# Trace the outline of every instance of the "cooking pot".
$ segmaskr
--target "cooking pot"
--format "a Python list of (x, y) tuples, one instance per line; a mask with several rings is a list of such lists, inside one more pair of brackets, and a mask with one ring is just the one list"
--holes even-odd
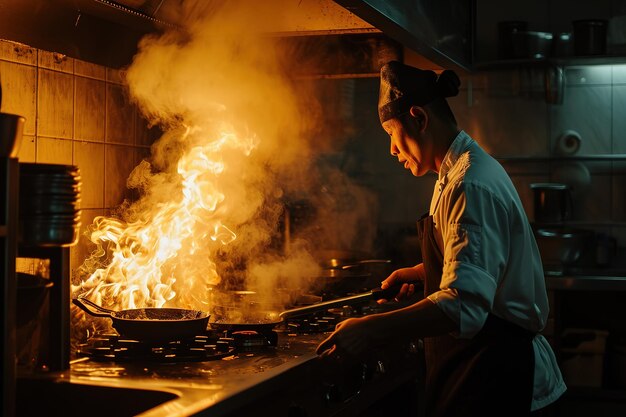
[(544, 224), (560, 224), (570, 218), (573, 208), (573, 204), (569, 185), (558, 183), (534, 183), (529, 185), (534, 193), (534, 217), (535, 223)]
[(607, 34), (607, 21), (600, 19), (585, 19), (572, 22), (573, 26), (574, 44), (574, 53), (579, 56), (600, 55), (606, 54)]
[[(517, 38), (514, 40), (514, 34), (518, 32), (526, 31), (528, 27), (528, 22), (524, 21), (502, 21), (498, 23), (498, 58), (502, 59), (521, 58), (525, 58), (527, 49), (524, 43), (526, 40), (523, 38)], [(514, 46), (514, 42), (523, 44)]]
[(359, 291), (372, 286), (372, 283), (368, 282), (374, 273), (378, 271), (377, 266), (388, 265), (391, 261), (387, 259), (373, 259), (365, 252), (346, 250), (319, 250), (314, 255), (320, 264), (321, 270), (313, 279), (310, 287), (314, 291), (335, 294), (342, 294)]
[(553, 37), (552, 33), (547, 32), (527, 31), (517, 31), (512, 34), (513, 46), (513, 55), (517, 58), (522, 58), (543, 59), (549, 57), (552, 47)]
[(572, 265), (580, 259), (585, 250), (588, 243), (593, 242), (593, 232), (589, 230), (556, 227), (554, 228), (539, 228), (535, 230), (536, 239), (544, 267), (548, 269), (559, 270), (566, 266)]
[(110, 318), (115, 329), (122, 336), (137, 340), (174, 340), (191, 338), (206, 331), (210, 315), (206, 312), (176, 308), (143, 308), (115, 311), (102, 307), (84, 297), (80, 296), (72, 300), (74, 304), (92, 316)]
[(21, 116), (7, 113), (0, 113), (0, 157), (16, 158), (21, 146), (23, 129), (25, 122), (25, 118)]

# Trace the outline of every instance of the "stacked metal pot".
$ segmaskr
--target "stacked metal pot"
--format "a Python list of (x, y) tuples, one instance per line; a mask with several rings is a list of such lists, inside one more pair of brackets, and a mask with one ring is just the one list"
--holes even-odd
[(22, 244), (37, 246), (70, 246), (76, 243), (80, 226), (80, 197), (81, 179), (78, 167), (70, 165), (20, 163), (19, 227), (19, 239)]

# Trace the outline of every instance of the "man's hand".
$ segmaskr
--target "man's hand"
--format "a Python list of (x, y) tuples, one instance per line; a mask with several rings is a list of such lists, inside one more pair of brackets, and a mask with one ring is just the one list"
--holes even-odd
[(334, 332), (317, 347), (316, 353), (322, 357), (332, 357), (339, 358), (341, 354), (345, 353), (353, 356), (357, 356), (365, 352), (371, 346), (373, 338), (373, 328), (367, 326), (367, 317), (361, 318), (351, 318), (337, 324)]
[[(423, 264), (419, 264), (413, 267), (402, 268), (395, 271), (381, 283), (381, 288), (386, 289), (392, 286), (402, 283), (399, 291), (393, 300), (397, 301), (401, 300), (414, 294), (415, 290), (415, 285), (406, 283), (413, 281), (424, 281), (425, 276)], [(387, 302), (390, 300), (383, 299), (377, 301), (380, 305)]]

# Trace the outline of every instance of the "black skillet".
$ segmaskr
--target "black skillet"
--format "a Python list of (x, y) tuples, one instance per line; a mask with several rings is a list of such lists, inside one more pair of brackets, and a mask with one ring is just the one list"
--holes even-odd
[[(377, 288), (367, 292), (345, 297), (318, 303), (281, 312), (278, 316), (278, 321), (271, 318), (276, 314), (258, 314), (260, 318), (253, 320), (248, 319), (241, 322), (231, 322), (217, 319), (209, 324), (214, 329), (222, 331), (255, 331), (259, 333), (263, 333), (269, 331), (289, 318), (310, 314), (326, 310), (332, 308), (383, 299), (393, 299), (399, 291), (403, 283), (399, 283), (386, 289)], [(422, 283), (418, 281), (412, 281), (408, 283), (421, 287)]]
[(206, 331), (210, 315), (203, 311), (174, 308), (148, 308), (128, 309), (115, 311), (104, 308), (83, 297), (73, 298), (73, 303), (86, 312), (93, 316), (110, 318), (115, 329), (121, 336), (137, 340), (176, 340), (194, 337)]

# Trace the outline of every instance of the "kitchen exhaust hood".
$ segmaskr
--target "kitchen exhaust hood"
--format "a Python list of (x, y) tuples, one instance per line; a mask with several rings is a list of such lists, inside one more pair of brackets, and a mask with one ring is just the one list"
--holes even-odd
[[(381, 64), (390, 59), (403, 59), (403, 53), (414, 52), (442, 67), (468, 69), (472, 61), (472, 49), (474, 0), (264, 0), (263, 7), (269, 10), (277, 10), (283, 18), (276, 18), (276, 32), (271, 36), (279, 36), (293, 50), (308, 54), (300, 58), (312, 61), (311, 56), (320, 57), (318, 62), (312, 62), (313, 73), (303, 76), (338, 77), (376, 77)], [(223, 0), (0, 0), (0, 38), (23, 43), (41, 49), (116, 68), (128, 65), (136, 52), (139, 40), (145, 35), (174, 27), (184, 28), (187, 18), (217, 9), (223, 5)], [(255, 0), (239, 0), (241, 7)]]
[(443, 68), (466, 70), (471, 70), (474, 55), (473, 47), (476, 0), (333, 0), (354, 14), (381, 30), (384, 34)]

